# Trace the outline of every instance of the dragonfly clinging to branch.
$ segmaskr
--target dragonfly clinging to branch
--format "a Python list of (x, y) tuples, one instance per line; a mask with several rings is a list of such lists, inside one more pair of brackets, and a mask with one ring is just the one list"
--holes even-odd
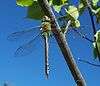
[[(11, 41), (15, 40), (16, 42), (16, 40), (22, 38), (23, 36), (26, 40), (26, 36), (27, 37), (31, 36), (32, 37), (32, 41), (31, 39), (28, 43), (24, 44), (17, 49), (15, 53), (15, 56), (22, 56), (27, 55), (33, 52), (34, 46), (35, 46), (34, 43), (35, 40), (39, 38), (37, 37), (42, 37), (44, 41), (44, 45), (45, 49), (44, 47), (45, 51), (45, 73), (47, 80), (48, 78), (50, 69), (49, 68), (49, 42), (48, 42), (50, 38), (52, 35), (51, 27), (50, 20), (47, 16), (44, 16), (42, 20), (42, 22), (40, 26), (34, 27), (30, 29), (17, 32), (15, 32), (11, 34), (8, 36), (8, 40), (13, 40)], [(34, 30), (39, 30), (39, 32), (37, 32), (34, 36)], [(65, 26), (66, 27), (68, 28), (68, 24), (69, 26), (68, 21)], [(63, 33), (64, 33), (62, 30), (60, 31)]]
[[(32, 28), (31, 29), (18, 32), (15, 32), (11, 34), (8, 36), (8, 40), (14, 40), (21, 39), (19, 38), (26, 36), (24, 35), (28, 36), (32, 36), (32, 40), (25, 44), (21, 46), (16, 50), (15, 55), (16, 56), (23, 56), (28, 54), (32, 52), (33, 52), (34, 44), (34, 42), (39, 36), (43, 38), (44, 40), (45, 54), (45, 74), (47, 79), (48, 79), (49, 71), (49, 61), (47, 60), (49, 60), (48, 56), (48, 52), (49, 46), (48, 41), (51, 35), (52, 35), (51, 31), (51, 27), (50, 20), (47, 16), (44, 16), (42, 20), (41, 26), (39, 26)], [(40, 31), (37, 33), (36, 34), (34, 37), (34, 30), (37, 29)]]

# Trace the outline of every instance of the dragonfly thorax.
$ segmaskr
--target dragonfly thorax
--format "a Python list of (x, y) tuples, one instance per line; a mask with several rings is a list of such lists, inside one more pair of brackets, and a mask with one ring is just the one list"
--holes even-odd
[(42, 35), (46, 36), (44, 35), (48, 36), (46, 35), (50, 36), (51, 32), (51, 28), (50, 19), (49, 18), (45, 16), (42, 21), (41, 30), (42, 31)]
[(44, 32), (51, 31), (51, 24), (48, 22), (44, 22), (43, 21), (41, 30)]

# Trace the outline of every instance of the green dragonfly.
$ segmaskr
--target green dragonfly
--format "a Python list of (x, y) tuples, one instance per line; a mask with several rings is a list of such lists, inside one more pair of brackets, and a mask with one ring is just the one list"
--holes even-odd
[[(15, 41), (21, 38), (21, 37), (32, 36), (32, 40), (25, 44), (24, 44), (17, 49), (15, 53), (15, 56), (19, 57), (17, 56), (22, 56), (32, 53), (34, 48), (34, 42), (37, 38), (38, 40), (38, 37), (42, 37), (44, 40), (45, 54), (45, 74), (47, 79), (48, 79), (49, 71), (50, 71), (49, 66), (49, 57), (48, 59), (49, 55), (48, 57), (49, 51), (48, 53), (49, 47), (49, 43), (48, 45), (49, 42), (48, 41), (52, 34), (51, 29), (50, 19), (46, 16), (44, 16), (42, 20), (41, 26), (34, 27), (28, 30), (18, 31), (20, 32), (15, 32), (11, 34), (8, 36), (8, 40), (13, 41)], [(35, 29), (39, 30), (39, 32), (34, 35)]]

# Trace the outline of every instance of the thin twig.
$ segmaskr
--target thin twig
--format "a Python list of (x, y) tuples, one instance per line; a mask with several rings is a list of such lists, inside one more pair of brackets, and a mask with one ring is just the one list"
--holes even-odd
[(74, 31), (80, 36), (90, 42), (93, 43), (94, 41), (88, 38), (83, 34), (77, 30), (75, 29), (71, 29)]
[(93, 63), (89, 62), (89, 61), (81, 59), (82, 58), (78, 58), (77, 60), (84, 63), (91, 65), (91, 66), (100, 67), (100, 65)]

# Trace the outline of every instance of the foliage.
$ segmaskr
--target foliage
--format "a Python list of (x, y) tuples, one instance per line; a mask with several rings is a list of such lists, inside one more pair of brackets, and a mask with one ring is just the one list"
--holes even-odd
[(58, 6), (63, 4), (67, 2), (66, 0), (52, 0), (52, 4), (54, 5), (58, 5)]
[(97, 3), (100, 1), (98, 0), (92, 0), (92, 2), (93, 6), (97, 6)]
[(27, 8), (27, 16), (25, 17), (32, 19), (41, 19), (44, 15), (44, 13), (41, 9), (39, 5), (35, 0), (34, 3), (30, 6)]
[(95, 35), (96, 40), (93, 44), (94, 50), (94, 54), (95, 60), (97, 57), (100, 61), (100, 30), (98, 30)]
[(33, 0), (17, 0), (16, 4), (17, 2), (17, 5), (24, 7), (25, 6), (28, 7), (26, 6), (31, 6), (33, 2)]
[(78, 21), (79, 13), (77, 7), (73, 6), (69, 6), (68, 9), (67, 11), (66, 9), (67, 19), (71, 20), (71, 23), (72, 27), (78, 27), (76, 28), (80, 27), (80, 22)]

